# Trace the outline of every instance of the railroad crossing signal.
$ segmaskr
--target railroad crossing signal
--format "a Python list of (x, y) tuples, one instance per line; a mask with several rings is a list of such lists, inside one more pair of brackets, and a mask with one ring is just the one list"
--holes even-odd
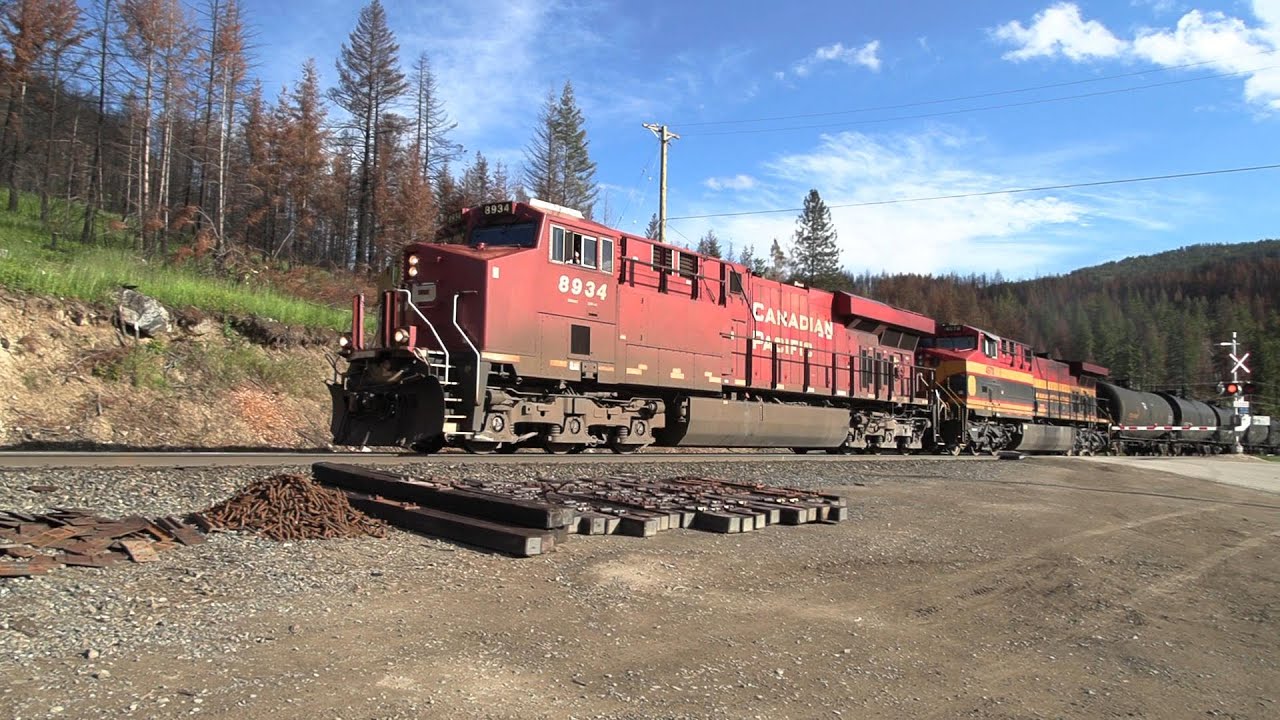
[(1249, 382), (1243, 382), (1231, 381), (1224, 383), (1218, 383), (1218, 390), (1219, 394), (1230, 396), (1254, 395), (1257, 391), (1255, 383)]
[(1245, 361), (1250, 357), (1250, 353), (1246, 352), (1242, 357), (1237, 358), (1234, 353), (1229, 354), (1230, 359), (1234, 362), (1231, 372), (1234, 374), (1238, 371), (1242, 371), (1247, 374), (1251, 374), (1249, 368), (1245, 365)]

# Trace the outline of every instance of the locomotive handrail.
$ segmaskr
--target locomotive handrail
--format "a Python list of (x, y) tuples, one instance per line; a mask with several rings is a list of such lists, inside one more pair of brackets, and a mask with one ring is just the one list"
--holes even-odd
[[(895, 381), (905, 377), (912, 390), (902, 396), (917, 400), (927, 398), (927, 392), (922, 395), (920, 391), (926, 387), (923, 383), (912, 382), (918, 380), (923, 381), (926, 372), (932, 375), (933, 371), (923, 366), (909, 363), (910, 373), (904, 376), (888, 372), (893, 363), (886, 359), (874, 359), (872, 363), (881, 367), (880, 371), (864, 372), (856, 361), (862, 356), (850, 353), (816, 348), (806, 348), (776, 341), (744, 336), (738, 336), (746, 342), (746, 350), (734, 349), (731, 354), (743, 357), (747, 362), (749, 383), (752, 378), (750, 359), (756, 357), (771, 363), (769, 383), (775, 389), (784, 366), (791, 365), (811, 366), (813, 354), (820, 352), (831, 356), (832, 360), (843, 357), (849, 361), (851, 384), (849, 389), (850, 397), (856, 397), (859, 378), (894, 375), (889, 379), (873, 381), (874, 393), (878, 399), (882, 390), (888, 390), (890, 400), (897, 393)], [(801, 349), (805, 358), (786, 357), (779, 349)], [(833, 393), (839, 389), (839, 383), (833, 367), (833, 381), (830, 389)], [(733, 339), (733, 335), (721, 332), (722, 338)], [(755, 352), (757, 346), (765, 352), (759, 354)], [(880, 387), (881, 381), (888, 387)]]
[(458, 320), (458, 310), (460, 297), (464, 294), (474, 294), (476, 291), (463, 291), (455, 293), (453, 297), (452, 318), (452, 322), (459, 334), (473, 351), (476, 359), (476, 363), (474, 368), (475, 382), (475, 386), (471, 402), (476, 403), (480, 402), (480, 396), (481, 378), (480, 374), (481, 358), (481, 353), (462, 328)]
[(447, 347), (429, 319), (419, 310), (412, 300), (412, 294), (410, 290), (406, 289), (395, 289), (396, 294), (402, 293), (406, 295), (406, 303), (422, 321), (431, 332), (444, 355), (445, 373), (445, 381), (449, 382), (449, 371), (452, 366), (450, 360), (450, 354)]

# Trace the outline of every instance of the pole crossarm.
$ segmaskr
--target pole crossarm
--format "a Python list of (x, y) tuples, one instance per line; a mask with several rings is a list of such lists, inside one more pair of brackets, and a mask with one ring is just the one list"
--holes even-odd
[(680, 139), (679, 135), (670, 131), (667, 125), (654, 123), (644, 123), (643, 127), (650, 130), (661, 142), (661, 158), (660, 185), (658, 238), (659, 242), (666, 243), (666, 237), (665, 233), (667, 218), (666, 206), (667, 186), (667, 164), (668, 146), (671, 140)]

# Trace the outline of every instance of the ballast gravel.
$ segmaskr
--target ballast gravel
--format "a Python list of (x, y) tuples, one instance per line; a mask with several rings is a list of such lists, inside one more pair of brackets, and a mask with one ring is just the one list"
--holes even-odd
[[(447, 542), (392, 529), (388, 538), (286, 542), (265, 540), (246, 533), (214, 533), (205, 544), (164, 554), (157, 563), (101, 569), (66, 568), (41, 577), (0, 581), (0, 664), (21, 664), (37, 658), (65, 658), (88, 652), (105, 656), (130, 654), (145, 646), (163, 647), (176, 657), (206, 657), (231, 652), (258, 639), (226, 634), (230, 622), (266, 610), (304, 614), (316, 612), (314, 597), (325, 596), (334, 603), (355, 602), (367, 586), (396, 571), (430, 569), (442, 583), (462, 582), (488, 564), (511, 561), (477, 553)], [(280, 472), (309, 473), (308, 466), (279, 468), (123, 469), (49, 469), (0, 472), (0, 509), (39, 511), (61, 506), (85, 507), (110, 515), (178, 515), (215, 505), (250, 483)], [(995, 463), (926, 458), (841, 463), (793, 461), (673, 464), (641, 462), (623, 465), (466, 464), (442, 461), (379, 468), (418, 477), (508, 479), (532, 476), (561, 479), (623, 473), (652, 478), (694, 475), (813, 489), (935, 475), (985, 477), (1002, 468)], [(856, 498), (851, 504), (854, 522), (866, 503)], [(172, 587), (163, 597), (139, 588)]]

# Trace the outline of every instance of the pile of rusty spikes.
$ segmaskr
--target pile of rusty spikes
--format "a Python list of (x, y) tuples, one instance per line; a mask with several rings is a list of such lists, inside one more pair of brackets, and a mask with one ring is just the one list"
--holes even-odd
[(279, 541), (359, 537), (386, 537), (386, 528), (382, 522), (368, 517), (352, 507), (342, 492), (323, 487), (303, 475), (280, 474), (251, 483), (230, 499), (193, 516), (192, 520), (211, 529), (251, 531), (266, 538)]

